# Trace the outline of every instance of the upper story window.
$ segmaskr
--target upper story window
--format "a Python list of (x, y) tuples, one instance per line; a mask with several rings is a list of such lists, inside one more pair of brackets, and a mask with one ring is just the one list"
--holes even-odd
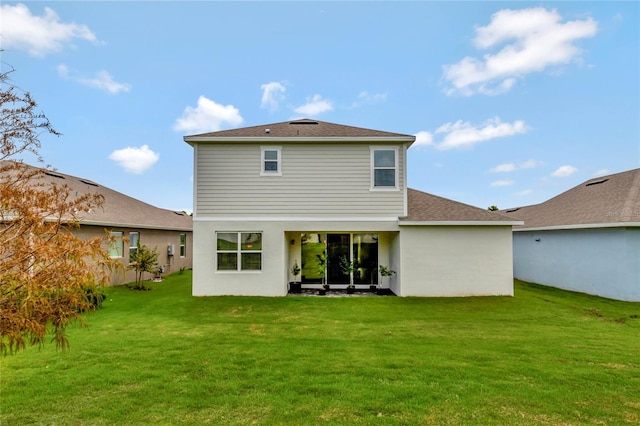
[(398, 189), (398, 149), (394, 147), (371, 147), (371, 189)]
[(261, 175), (266, 176), (281, 176), (282, 174), (281, 147), (261, 147)]

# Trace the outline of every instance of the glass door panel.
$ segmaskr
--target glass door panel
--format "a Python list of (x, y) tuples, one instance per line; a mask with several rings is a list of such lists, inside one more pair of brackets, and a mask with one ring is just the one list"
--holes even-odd
[(327, 262), (327, 284), (349, 284), (349, 275), (343, 273), (340, 267), (340, 258), (344, 256), (349, 261), (351, 260), (350, 251), (350, 234), (327, 234), (327, 253), (328, 257)]
[(378, 234), (353, 234), (352, 250), (356, 263), (356, 269), (354, 272), (354, 284), (363, 284), (374, 285), (378, 283)]
[(320, 271), (320, 265), (318, 256), (322, 256), (325, 251), (326, 239), (327, 238), (326, 234), (318, 233), (303, 233), (301, 236), (301, 282), (309, 284), (322, 284), (322, 274)]

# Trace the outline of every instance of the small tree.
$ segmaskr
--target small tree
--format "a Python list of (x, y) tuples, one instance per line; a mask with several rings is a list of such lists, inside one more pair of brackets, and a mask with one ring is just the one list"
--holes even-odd
[(138, 240), (136, 253), (130, 254), (130, 260), (131, 262), (127, 269), (136, 270), (136, 283), (133, 288), (137, 290), (149, 290), (148, 286), (145, 286), (142, 279), (145, 272), (152, 273), (157, 266), (157, 261), (158, 257), (157, 248), (150, 250), (147, 246), (143, 245), (142, 246)]
[(381, 288), (382, 284), (382, 282), (386, 277), (390, 277), (396, 273), (395, 271), (390, 269), (389, 267), (380, 264), (379, 268), (379, 272), (382, 278), (382, 279), (378, 287)]
[(21, 92), (9, 83), (9, 72), (0, 73), (0, 129), (2, 136), (0, 148), (0, 353), (11, 353), (24, 348), (29, 344), (41, 346), (49, 333), (58, 347), (68, 348), (68, 340), (65, 334), (66, 326), (77, 320), (82, 321), (81, 313), (95, 308), (94, 296), (108, 280), (108, 270), (116, 264), (110, 257), (106, 249), (109, 239), (108, 235), (90, 239), (79, 239), (75, 233), (83, 214), (102, 206), (103, 198), (96, 194), (74, 194), (68, 186), (49, 182), (45, 177), (45, 169), (30, 167), (13, 158), (29, 152), (39, 160), (40, 134), (60, 135), (44, 115), (36, 111), (37, 105), (28, 93)]
[(325, 281), (326, 277), (326, 272), (327, 258), (326, 251), (322, 251), (324, 252), (322, 254), (318, 254), (316, 255), (318, 260), (318, 267), (317, 271), (318, 273), (321, 277), (321, 281), (324, 288), (327, 288), (328, 286)]
[(349, 276), (349, 287), (352, 288), (354, 287), (353, 280), (353, 273), (356, 269), (356, 259), (349, 261), (347, 256), (342, 255), (339, 260), (340, 262), (340, 268), (342, 273)]
[(298, 274), (299, 275), (301, 271), (296, 258), (293, 265), (291, 268), (291, 272), (294, 278), (294, 282), (296, 282)]
[(492, 205), (490, 206), (489, 206), (487, 210), (490, 211), (498, 211), (499, 209), (496, 205)]

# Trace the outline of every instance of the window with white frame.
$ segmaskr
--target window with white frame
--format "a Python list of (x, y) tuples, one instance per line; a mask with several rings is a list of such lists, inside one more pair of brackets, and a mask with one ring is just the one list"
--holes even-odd
[(112, 258), (119, 258), (123, 257), (124, 242), (123, 241), (123, 232), (117, 231), (113, 231), (109, 233), (110, 240), (109, 245), (109, 256)]
[(388, 148), (380, 147), (371, 147), (371, 185), (372, 189), (398, 189), (398, 149), (393, 147)]
[(186, 234), (182, 233), (181, 235), (180, 233), (180, 257), (182, 258), (186, 256)]
[(261, 147), (261, 175), (266, 176), (281, 176), (282, 172), (281, 167), (282, 167), (281, 154), (281, 147)]
[(262, 233), (258, 232), (216, 232), (217, 248), (217, 271), (260, 271), (262, 268)]
[(130, 258), (136, 254), (138, 250), (139, 236), (139, 232), (130, 232), (129, 235), (129, 258)]

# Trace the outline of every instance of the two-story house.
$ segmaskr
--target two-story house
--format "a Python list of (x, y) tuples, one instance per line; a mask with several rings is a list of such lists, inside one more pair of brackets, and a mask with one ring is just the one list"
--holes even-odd
[[(183, 139), (194, 147), (194, 252), (193, 295), (249, 295), (282, 296), (287, 294), (293, 263), (300, 264), (302, 285), (320, 286), (323, 279), (333, 287), (343, 288), (352, 280), (357, 285), (378, 284), (378, 267), (387, 266), (397, 272), (381, 284), (401, 296), (513, 295), (512, 254), (512, 225), (522, 223), (505, 216), (407, 188), (407, 150), (415, 140), (414, 136), (348, 126), (306, 119), (292, 121), (187, 136)], [(340, 269), (340, 258), (357, 261), (351, 277)], [(320, 267), (319, 257), (326, 255), (326, 267)]]

